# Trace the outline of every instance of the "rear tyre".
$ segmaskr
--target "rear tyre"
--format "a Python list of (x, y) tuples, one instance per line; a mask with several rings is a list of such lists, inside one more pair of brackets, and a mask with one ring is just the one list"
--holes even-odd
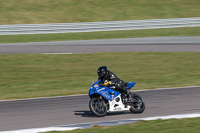
[(107, 111), (107, 107), (105, 103), (104, 99), (100, 99), (100, 97), (94, 97), (90, 100), (89, 105), (90, 111), (95, 115), (99, 117), (104, 117), (106, 115)]
[(134, 101), (132, 104), (131, 108), (130, 109), (131, 112), (136, 114), (141, 113), (145, 110), (145, 104), (141, 97), (137, 94), (136, 93), (132, 93), (131, 95)]

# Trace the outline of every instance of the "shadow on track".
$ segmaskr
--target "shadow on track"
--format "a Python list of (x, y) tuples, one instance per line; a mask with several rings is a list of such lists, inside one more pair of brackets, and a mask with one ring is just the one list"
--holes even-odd
[[(76, 115), (80, 115), (82, 117), (98, 117), (96, 116), (94, 114), (93, 115), (91, 111), (87, 110), (77, 110), (79, 111), (74, 111), (75, 116)], [(107, 113), (106, 116), (120, 115), (123, 115), (130, 114), (130, 112), (113, 112), (111, 113)], [(132, 113), (131, 112), (131, 114), (132, 114)]]
[(95, 117), (90, 111), (86, 110), (81, 110), (79, 111), (74, 111), (75, 116), (76, 115), (79, 115), (83, 117)]

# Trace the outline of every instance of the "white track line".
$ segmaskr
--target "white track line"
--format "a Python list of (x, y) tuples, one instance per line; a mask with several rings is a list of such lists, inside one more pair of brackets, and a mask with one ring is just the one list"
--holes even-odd
[(78, 127), (48, 127), (44, 128), (39, 128), (25, 129), (20, 130), (6, 131), (0, 131), (0, 133), (37, 133), (42, 132), (57, 131), (68, 131), (77, 129), (81, 129), (81, 126), (80, 128)]
[(177, 87), (167, 88), (163, 88), (151, 89), (139, 90), (135, 90), (136, 92), (145, 91), (153, 91), (162, 90), (166, 90), (179, 89), (192, 88), (196, 88), (200, 87), (200, 86), (189, 86), (187, 87)]
[[(140, 118), (137, 120), (143, 120), (147, 121), (150, 120), (156, 120), (160, 119), (164, 120), (171, 119), (175, 119), (190, 118), (195, 118), (200, 117), (200, 112), (197, 113), (185, 114), (168, 115), (169, 116), (160, 116), (152, 117)], [(132, 120), (136, 120), (134, 119), (129, 119)]]
[[(80, 124), (77, 124), (77, 126), (75, 125), (70, 125), (73, 127), (64, 127), (63, 125), (61, 126), (50, 127), (42, 128), (23, 129), (21, 130), (5, 131), (0, 131), (0, 133), (37, 133), (41, 132), (56, 131), (66, 131), (78, 129), (82, 129), (85, 127), (81, 127)], [(125, 120), (134, 121), (132, 122), (144, 120), (146, 121), (153, 120), (163, 119), (161, 120), (174, 119), (191, 118), (195, 118), (200, 117), (200, 112), (196, 113), (188, 114), (181, 114), (173, 115), (163, 116), (149, 117), (143, 118), (131, 119), (127, 119)], [(96, 123), (81, 123), (84, 124), (89, 124), (91, 128), (94, 124), (97, 125), (98, 125), (97, 121)], [(120, 121), (119, 120), (119, 124), (127, 124), (125, 123), (124, 123)], [(108, 122), (107, 120), (106, 122)], [(100, 123), (102, 123), (101, 121)]]
[(34, 98), (20, 99), (6, 100), (0, 100), (0, 102), (4, 102), (15, 101), (19, 101), (30, 100), (34, 100), (47, 99), (61, 98), (70, 97), (83, 96), (88, 95), (86, 94), (80, 94), (78, 95), (74, 95), (62, 96), (48, 97), (44, 97)]
[(44, 54), (75, 54), (73, 53), (41, 53)]
[[(0, 102), (15, 101), (31, 100), (34, 100), (47, 99), (60, 98), (69, 97), (84, 96), (89, 94), (81, 94), (79, 95), (75, 95), (61, 96), (50, 97), (46, 97), (32, 98), (20, 99), (6, 100), (0, 100)], [(133, 90), (134, 92), (149, 91), (153, 91), (166, 90), (177, 89), (192, 88), (196, 88), (200, 87), (200, 86), (189, 86), (187, 87), (180, 87), (166, 88), (151, 89), (139, 90)]]

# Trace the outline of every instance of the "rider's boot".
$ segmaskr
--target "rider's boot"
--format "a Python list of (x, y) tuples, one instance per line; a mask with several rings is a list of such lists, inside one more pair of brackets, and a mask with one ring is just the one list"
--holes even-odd
[(127, 97), (128, 99), (126, 100), (130, 101), (131, 97), (132, 99), (131, 92), (129, 91), (127, 91)]
[[(126, 102), (130, 102), (131, 100), (131, 96), (132, 98), (131, 93), (132, 92), (128, 91), (127, 90), (126, 97), (127, 95)], [(125, 106), (126, 109), (128, 107), (126, 103)]]

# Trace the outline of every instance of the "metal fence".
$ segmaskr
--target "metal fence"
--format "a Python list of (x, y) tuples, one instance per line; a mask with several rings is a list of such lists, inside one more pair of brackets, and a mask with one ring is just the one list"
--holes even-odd
[(142, 20), (138, 20), (118, 21), (113, 21), (97, 22), (93, 22), (73, 23), (63, 23), (43, 24), (28, 24), (8, 25), (0, 25), (0, 35), (7, 35), (28, 34), (37, 34), (58, 33), (65, 33), (86, 32), (104, 31), (125, 30), (129, 30), (150, 29), (167, 28), (188, 27), (196, 27), (200, 26), (200, 17), (195, 17), (191, 18), (183, 18), (163, 19), (158, 19)]

